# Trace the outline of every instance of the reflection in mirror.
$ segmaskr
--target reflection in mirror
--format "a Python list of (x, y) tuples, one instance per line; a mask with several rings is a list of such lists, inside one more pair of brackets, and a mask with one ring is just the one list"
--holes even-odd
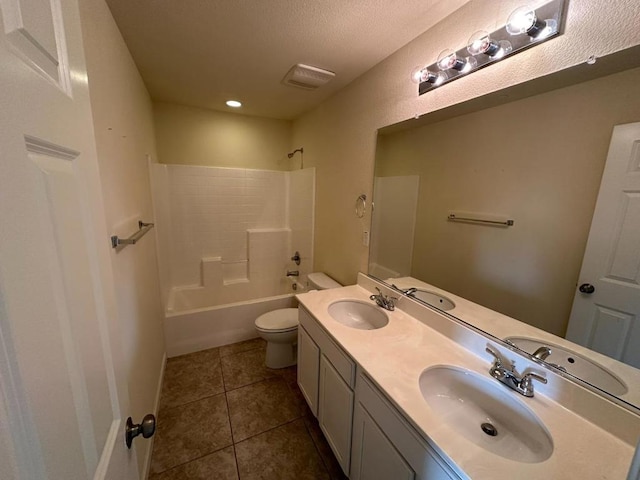
[[(603, 76), (603, 66), (620, 65), (613, 57), (599, 60), (601, 71), (590, 71), (583, 65), (574, 72), (550, 77), (458, 107), (380, 130), (378, 138), (374, 186), (374, 206), (369, 273), (401, 289), (418, 289), (431, 294), (425, 301), (441, 309), (436, 298), (446, 298), (454, 307), (447, 312), (503, 340), (509, 338), (514, 345), (530, 354), (547, 345), (550, 354), (537, 353), (536, 357), (640, 408), (640, 177), (640, 126), (613, 127), (640, 121), (640, 70), (637, 63)], [(621, 284), (631, 293), (621, 304), (606, 304), (605, 295)], [(577, 289), (580, 284), (595, 285), (595, 294), (583, 293)], [(469, 217), (471, 221), (451, 221), (450, 215)], [(612, 192), (598, 195), (601, 184)]]

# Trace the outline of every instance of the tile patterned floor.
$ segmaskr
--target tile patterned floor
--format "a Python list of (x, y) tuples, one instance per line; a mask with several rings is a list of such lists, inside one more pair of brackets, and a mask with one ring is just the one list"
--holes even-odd
[(316, 420), (310, 412), (296, 382), (296, 367), (275, 370), (264, 367), (266, 344), (261, 338), (247, 341), (169, 359), (166, 366), (151, 464), (150, 480), (261, 479), (269, 480), (306, 479), (339, 480), (346, 479), (321, 432)]

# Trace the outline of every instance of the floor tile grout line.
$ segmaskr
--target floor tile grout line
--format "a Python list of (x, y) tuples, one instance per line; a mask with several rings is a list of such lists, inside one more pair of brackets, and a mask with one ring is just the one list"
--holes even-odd
[[(246, 441), (266, 433), (277, 429), (295, 422), (299, 420), (304, 418), (304, 416), (300, 416), (273, 427), (258, 433), (252, 435), (248, 437), (233, 443), (234, 448), (238, 444)], [(313, 443), (313, 439), (311, 438), (311, 439)]]
[[(193, 462), (201, 459), (205, 457), (221, 451), (229, 447), (234, 447), (234, 443), (231, 443), (212, 451), (191, 459), (184, 462), (171, 467), (161, 472), (156, 472), (152, 474), (157, 476), (168, 472), (175, 469), (186, 465)], [(234, 456), (235, 454), (235, 447), (234, 449)], [(150, 474), (149, 478), (152, 478)]]
[(231, 416), (228, 398), (226, 392), (224, 392), (227, 409), (227, 418), (229, 423), (230, 429), (231, 439), (235, 462), (238, 479), (240, 479), (240, 472), (236, 448), (236, 442), (234, 441), (233, 430), (233, 425), (231, 421)]

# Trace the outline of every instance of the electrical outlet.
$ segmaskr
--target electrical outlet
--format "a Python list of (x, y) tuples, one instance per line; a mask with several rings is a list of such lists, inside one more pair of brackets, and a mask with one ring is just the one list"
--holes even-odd
[(363, 231), (362, 237), (362, 241), (363, 245), (368, 247), (369, 246), (370, 236), (369, 231)]

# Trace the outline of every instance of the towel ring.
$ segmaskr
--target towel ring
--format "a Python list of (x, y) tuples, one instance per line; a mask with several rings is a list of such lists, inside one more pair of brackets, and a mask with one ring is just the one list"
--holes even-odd
[(359, 218), (363, 218), (365, 214), (366, 210), (366, 198), (367, 198), (365, 194), (361, 194), (356, 200), (355, 209), (356, 216)]

